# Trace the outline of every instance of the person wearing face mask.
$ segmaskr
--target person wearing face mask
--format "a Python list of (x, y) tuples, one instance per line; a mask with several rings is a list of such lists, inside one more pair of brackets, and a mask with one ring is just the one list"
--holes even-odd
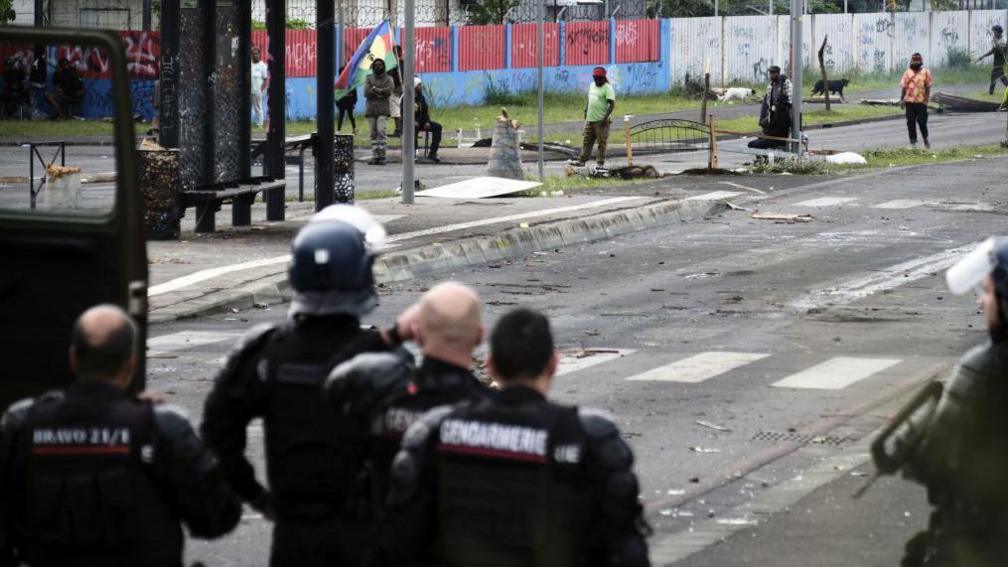
[(933, 80), (930, 71), (923, 66), (923, 59), (921, 53), (913, 53), (909, 67), (904, 73), (900, 81), (901, 91), (900, 106), (905, 109), (908, 130), (911, 147), (916, 147), (918, 137), (917, 132), (918, 126), (926, 149), (930, 149), (927, 121), (928, 117), (927, 110)]
[(593, 147), (597, 141), (598, 149), (596, 171), (604, 171), (605, 155), (611, 120), (610, 118), (615, 106), (615, 92), (607, 77), (606, 69), (602, 67), (595, 67), (592, 74), (593, 82), (588, 89), (588, 99), (584, 113), (586, 121), (583, 132), (583, 144), (579, 158), (570, 161), (571, 166), (582, 167), (589, 158)]
[(955, 295), (977, 290), (989, 337), (960, 358), (944, 387), (936, 408), (921, 432), (919, 444), (902, 467), (903, 475), (926, 486), (933, 509), (927, 530), (918, 534), (907, 543), (903, 565), (985, 567), (1003, 564), (1008, 552), (1008, 493), (1004, 487), (1004, 476), (1008, 468), (1008, 422), (1004, 418), (1004, 408), (1008, 400), (1008, 382), (1005, 378), (1008, 362), (1006, 315), (1008, 311), (1008, 238), (993, 237), (987, 240), (950, 269), (946, 277), (949, 288)]
[(394, 81), (386, 71), (384, 60), (375, 59), (371, 66), (372, 73), (367, 76), (364, 86), (364, 94), (366, 99), (365, 116), (369, 124), (372, 153), (372, 158), (368, 163), (372, 165), (384, 165), (386, 161), (386, 129), (387, 121), (390, 115), (390, 101), (394, 88)]

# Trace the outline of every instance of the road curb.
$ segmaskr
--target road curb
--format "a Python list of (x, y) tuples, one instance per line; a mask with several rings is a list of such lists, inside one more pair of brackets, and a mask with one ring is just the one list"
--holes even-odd
[[(387, 253), (378, 258), (375, 264), (375, 279), (380, 284), (399, 282), (454, 269), (510, 259), (541, 250), (583, 244), (673, 223), (701, 220), (716, 206), (716, 201), (687, 200), (661, 201), (571, 219), (543, 222), (493, 233)], [(153, 323), (186, 319), (231, 309), (241, 310), (268, 306), (291, 300), (285, 266), (259, 279), (229, 289), (216, 289), (199, 297), (151, 310), (148, 319)]]

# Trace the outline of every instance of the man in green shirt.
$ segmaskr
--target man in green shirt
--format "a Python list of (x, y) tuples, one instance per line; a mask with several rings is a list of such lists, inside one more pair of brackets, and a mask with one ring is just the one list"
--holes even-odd
[(574, 166), (584, 166), (585, 161), (589, 159), (594, 143), (598, 142), (597, 166), (596, 170), (604, 170), (605, 155), (610, 123), (610, 117), (615, 107), (615, 92), (612, 86), (607, 80), (605, 67), (595, 67), (593, 71), (593, 81), (588, 90), (588, 99), (585, 111), (585, 117), (586, 121), (583, 132), (583, 144), (579, 158), (570, 162)]

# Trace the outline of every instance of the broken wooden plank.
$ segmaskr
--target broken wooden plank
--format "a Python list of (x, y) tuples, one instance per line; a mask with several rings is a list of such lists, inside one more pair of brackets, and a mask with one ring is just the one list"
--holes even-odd
[(774, 213), (763, 213), (755, 212), (751, 215), (751, 219), (762, 220), (780, 221), (787, 222), (810, 222), (814, 217), (810, 214), (796, 214)]

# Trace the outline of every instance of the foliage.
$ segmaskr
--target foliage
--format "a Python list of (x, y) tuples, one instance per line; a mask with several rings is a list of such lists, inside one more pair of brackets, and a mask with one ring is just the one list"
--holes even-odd
[(966, 69), (973, 65), (973, 58), (968, 50), (954, 47), (948, 49), (948, 57), (946, 67), (953, 69)]
[(14, 21), (16, 14), (13, 5), (13, 0), (0, 0), (0, 24), (3, 24)]
[(798, 175), (819, 175), (829, 173), (829, 164), (821, 160), (813, 159), (784, 159), (771, 162), (762, 162), (754, 164), (749, 171), (755, 174), (779, 174), (786, 173)]
[[(309, 29), (313, 29), (314, 27), (313, 23), (302, 19), (293, 18), (286, 21), (286, 28), (292, 30)], [(252, 20), (252, 30), (259, 31), (264, 31), (267, 29), (267, 25), (265, 21)]]
[(531, 100), (532, 104), (537, 104), (535, 97), (535, 93), (511, 93), (506, 87), (494, 82), (492, 76), (488, 74), (487, 79), (486, 95), (484, 103), (487, 105), (509, 107), (526, 105)]
[(465, 10), (468, 15), (468, 24), (478, 25), (497, 24), (504, 24), (508, 11), (520, 5), (520, 0), (460, 0), (460, 6)]

